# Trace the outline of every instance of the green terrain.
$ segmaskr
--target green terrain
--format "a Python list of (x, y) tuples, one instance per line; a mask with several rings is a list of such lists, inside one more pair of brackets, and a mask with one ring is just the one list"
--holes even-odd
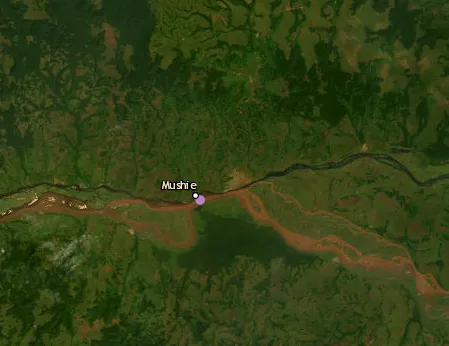
[[(39, 346), (280, 345), (449, 345), (449, 3), (442, 0), (165, 0), (2, 0), (0, 8), (0, 346)], [(161, 181), (195, 181), (208, 202), (196, 207), (190, 191), (161, 191)]]

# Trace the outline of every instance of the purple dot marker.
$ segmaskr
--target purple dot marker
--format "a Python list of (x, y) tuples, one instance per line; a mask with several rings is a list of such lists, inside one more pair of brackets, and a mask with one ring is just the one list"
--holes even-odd
[(199, 205), (199, 206), (204, 204), (206, 200), (204, 196), (203, 195), (199, 195), (195, 200), (196, 204)]

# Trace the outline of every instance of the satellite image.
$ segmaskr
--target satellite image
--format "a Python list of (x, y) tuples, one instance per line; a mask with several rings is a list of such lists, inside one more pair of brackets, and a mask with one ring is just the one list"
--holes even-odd
[(449, 1), (441, 0), (0, 0), (0, 346), (175, 346), (449, 345)]

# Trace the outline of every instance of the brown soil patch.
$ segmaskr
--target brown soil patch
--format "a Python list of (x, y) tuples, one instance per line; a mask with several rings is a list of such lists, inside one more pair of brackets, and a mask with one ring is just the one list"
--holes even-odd
[(234, 169), (231, 174), (231, 179), (226, 183), (226, 187), (225, 191), (234, 190), (235, 190), (251, 182), (251, 179), (242, 172), (236, 169)]
[(102, 26), (103, 31), (104, 29), (104, 38), (107, 45), (112, 48), (116, 48), (117, 44), (117, 30), (107, 23), (103, 23)]
[(108, 265), (105, 265), (104, 267), (104, 271), (107, 273), (109, 273), (112, 269), (112, 267)]
[(344, 207), (350, 207), (356, 205), (361, 199), (361, 197), (359, 196), (355, 196), (353, 197), (341, 200), (337, 203), (337, 207), (341, 208)]
[(430, 59), (427, 57), (423, 57), (418, 63), (419, 68), (420, 70), (420, 74), (422, 74), (426, 72), (426, 71), (430, 69), (431, 65)]

